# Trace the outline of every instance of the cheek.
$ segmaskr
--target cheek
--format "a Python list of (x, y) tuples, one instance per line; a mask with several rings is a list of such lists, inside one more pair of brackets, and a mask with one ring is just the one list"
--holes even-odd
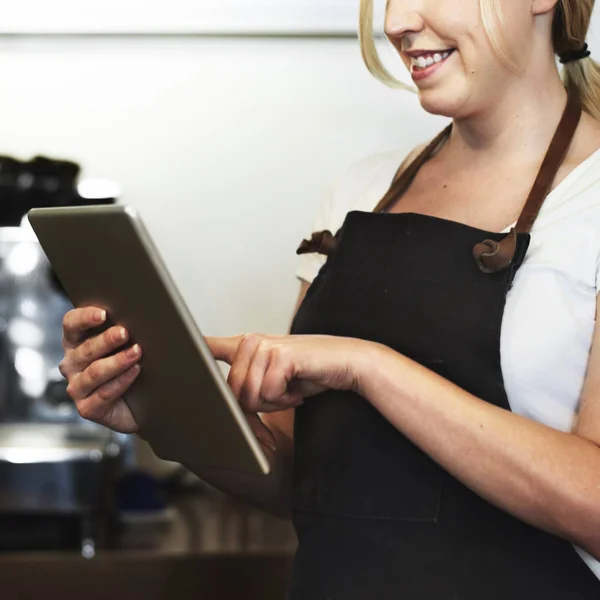
[(431, 25), (438, 35), (448, 46), (457, 48), (466, 73), (477, 72), (489, 61), (494, 59), (494, 52), (483, 26), (478, 0), (460, 0), (435, 4), (440, 7), (435, 13), (435, 22), (432, 21)]
[[(483, 35), (479, 43), (483, 51), (489, 58), (490, 62), (494, 61), (501, 65), (506, 66), (504, 62), (497, 54), (501, 53), (509, 61), (517, 65), (526, 54), (534, 36), (534, 19), (531, 9), (531, 4), (522, 0), (484, 0), (483, 5), (492, 8), (496, 7), (496, 10), (485, 10), (487, 29), (482, 21), (481, 28)], [(494, 46), (498, 48), (500, 52), (495, 51)]]
[(481, 14), (479, 0), (451, 0), (443, 2), (434, 0), (431, 15), (431, 22), (434, 28), (438, 24), (439, 29), (454, 37), (459, 38), (469, 34), (482, 28)]
[[(460, 56), (466, 75), (470, 76), (487, 78), (498, 76), (507, 69), (506, 68), (481, 22), (479, 26), (472, 29), (467, 32), (457, 40)], [(498, 42), (501, 48), (505, 48), (506, 44), (501, 38)]]

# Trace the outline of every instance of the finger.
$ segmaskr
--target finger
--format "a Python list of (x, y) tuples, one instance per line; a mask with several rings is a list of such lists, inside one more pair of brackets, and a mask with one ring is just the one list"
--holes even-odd
[(139, 365), (134, 365), (117, 377), (98, 388), (91, 396), (76, 403), (78, 411), (83, 418), (102, 424), (110, 428), (123, 433), (132, 433), (138, 430), (138, 426), (129, 408), (123, 400), (123, 396), (137, 378), (141, 370)]
[(107, 314), (105, 310), (97, 307), (87, 307), (74, 309), (66, 313), (63, 319), (64, 343), (67, 348), (74, 348), (84, 339), (86, 331), (105, 323), (107, 318)]
[(245, 336), (236, 336), (234, 337), (206, 337), (204, 338), (211, 352), (216, 360), (224, 361), (231, 365), (233, 362), (238, 351), (239, 346)]
[(78, 373), (84, 370), (94, 362), (107, 356), (112, 353), (124, 344), (129, 338), (129, 333), (124, 327), (116, 326), (96, 336), (90, 338), (68, 353), (65, 362), (66, 370)]
[(247, 414), (246, 416), (251, 427), (257, 439), (262, 446), (274, 452), (277, 450), (276, 441), (274, 436), (270, 429), (265, 425), (257, 414)]
[(260, 394), (266, 403), (280, 403), (285, 399), (289, 400), (292, 396), (295, 400), (299, 394), (297, 390), (290, 387), (290, 383), (294, 378), (293, 358), (289, 349), (281, 345), (277, 345), (270, 349), (271, 358), (267, 369), (264, 376)]
[(304, 403), (305, 397), (303, 391), (304, 386), (295, 377), (294, 360), (290, 348), (282, 345), (276, 345), (270, 349), (270, 360), (262, 381), (262, 385), (259, 395), (263, 402), (261, 406), (261, 412), (270, 413), (300, 406)]
[(260, 395), (264, 377), (270, 362), (270, 354), (265, 348), (265, 344), (263, 339), (257, 346), (252, 357), (240, 390), (239, 401), (243, 408), (248, 412), (258, 412), (263, 404), (263, 400)]
[(220, 360), (226, 362), (231, 365), (235, 359), (241, 345), (246, 345), (257, 340), (261, 340), (265, 339), (272, 340), (276, 339), (275, 337), (261, 334), (250, 333), (231, 337), (205, 337), (204, 339), (216, 360)]
[(142, 355), (141, 348), (136, 344), (135, 346), (112, 356), (95, 361), (90, 365), (68, 385), (67, 391), (71, 398), (77, 401), (88, 397), (95, 393), (97, 389), (123, 373), (139, 361)]
[(231, 367), (227, 381), (235, 397), (239, 400), (241, 395), (243, 386), (247, 377), (248, 372), (255, 354), (264, 337), (253, 334), (249, 334), (241, 337), (237, 347), (237, 351), (230, 363)]
[(268, 414), (276, 412), (280, 412), (292, 408), (296, 408), (304, 404), (305, 397), (301, 393), (293, 392), (287, 393), (287, 392), (272, 400), (268, 400), (263, 397), (263, 402), (260, 407), (260, 412), (263, 413)]

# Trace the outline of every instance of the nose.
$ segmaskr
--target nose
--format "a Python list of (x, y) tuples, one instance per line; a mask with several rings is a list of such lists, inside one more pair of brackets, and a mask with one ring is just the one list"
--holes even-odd
[(386, 35), (394, 45), (398, 47), (403, 38), (411, 34), (421, 32), (424, 28), (424, 21), (421, 13), (420, 6), (423, 3), (419, 0), (389, 0), (387, 4), (386, 10), (384, 31)]

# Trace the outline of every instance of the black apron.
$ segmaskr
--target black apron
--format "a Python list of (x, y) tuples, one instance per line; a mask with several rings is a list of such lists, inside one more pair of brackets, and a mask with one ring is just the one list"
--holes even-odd
[[(329, 391), (309, 399), (296, 410), (293, 518), (299, 542), (290, 589), (290, 600), (600, 600), (600, 583), (568, 542), (530, 526), (489, 504), (448, 473), (392, 426), (363, 398), (351, 392)], [(298, 252), (322, 251), (330, 256), (309, 289), (293, 323), (292, 334), (323, 334), (358, 338), (382, 343), (418, 362), (485, 401), (510, 411), (500, 364), (500, 332), (507, 293), (530, 244), (529, 231), (564, 159), (581, 115), (580, 102), (571, 98), (517, 226), (509, 235), (488, 232), (448, 220), (414, 213), (381, 213), (404, 193), (423, 163), (449, 134), (447, 128), (398, 179), (373, 213), (350, 212), (337, 236), (318, 234)]]

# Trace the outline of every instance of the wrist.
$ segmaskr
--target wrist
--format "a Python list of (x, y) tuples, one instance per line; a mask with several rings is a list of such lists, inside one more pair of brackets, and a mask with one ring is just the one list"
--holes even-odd
[(353, 382), (352, 391), (365, 398), (368, 399), (372, 390), (377, 387), (377, 378), (382, 366), (393, 351), (389, 348), (379, 343), (360, 340), (356, 354), (353, 377)]

